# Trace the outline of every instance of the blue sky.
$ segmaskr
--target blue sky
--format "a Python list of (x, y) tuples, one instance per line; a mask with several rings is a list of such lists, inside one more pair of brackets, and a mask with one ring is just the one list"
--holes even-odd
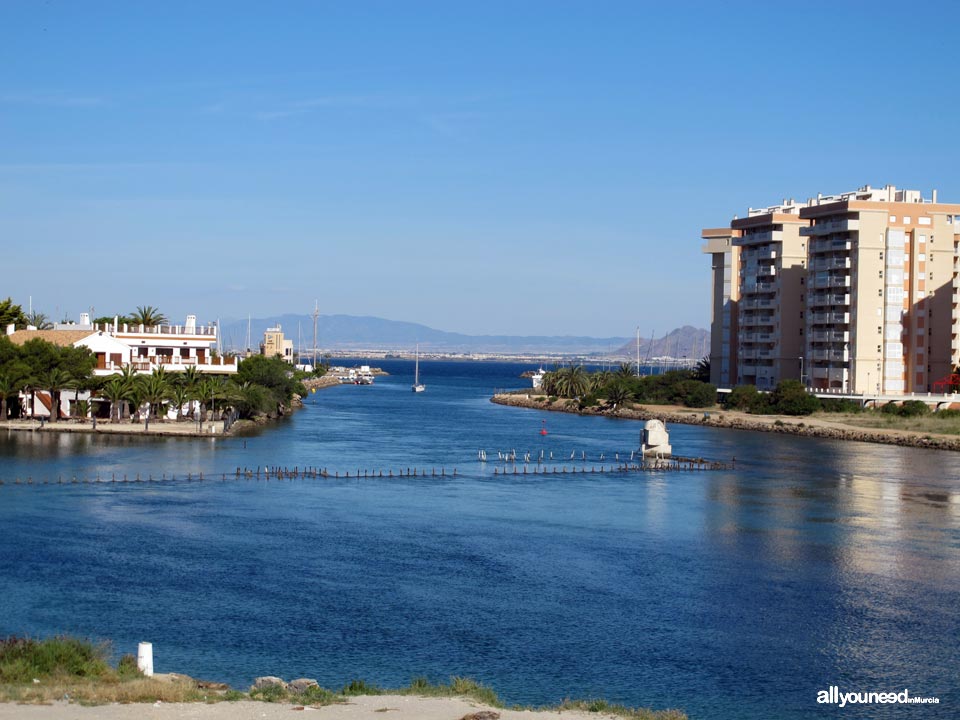
[(462, 2), (51, 2), (0, 0), (0, 294), (55, 316), (76, 315), (91, 305), (99, 315), (155, 304), (176, 320), (193, 311), (203, 320), (311, 311), (316, 298), (322, 313), (368, 314), (469, 333), (631, 335), (639, 325), (644, 336), (683, 324), (708, 326), (710, 260), (700, 252), (699, 229), (722, 225), (751, 206), (886, 183), (940, 193), (941, 201), (960, 202), (956, 37), (960, 13), (953, 4), (832, 3)]

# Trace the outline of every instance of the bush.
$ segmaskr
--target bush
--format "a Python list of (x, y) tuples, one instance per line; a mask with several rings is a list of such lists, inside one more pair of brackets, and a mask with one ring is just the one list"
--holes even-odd
[(899, 406), (895, 402), (891, 401), (882, 406), (879, 411), (884, 414), (899, 414)]
[(945, 419), (960, 418), (960, 410), (952, 409), (943, 409), (936, 412), (934, 416), (938, 418)]
[(931, 410), (924, 402), (917, 400), (906, 400), (900, 407), (898, 414), (904, 417), (915, 417), (930, 414)]
[(107, 650), (105, 646), (95, 644), (90, 641), (66, 637), (55, 637), (40, 641), (27, 638), (11, 637), (0, 641), (0, 682), (17, 683), (30, 682), (35, 678), (62, 676), (97, 678), (111, 674), (106, 660)]
[(681, 399), (683, 405), (687, 407), (698, 408), (712, 407), (716, 402), (717, 389), (714, 385), (696, 380), (686, 380), (677, 384), (677, 392)]
[(117, 663), (117, 673), (120, 678), (124, 680), (138, 678), (144, 676), (138, 666), (137, 659), (133, 654), (124, 654)]
[(846, 399), (834, 398), (820, 398), (821, 411), (831, 413), (860, 413), (864, 410), (858, 401)]
[(770, 404), (779, 413), (798, 416), (811, 414), (821, 408), (819, 399), (808, 393), (803, 385), (797, 380), (782, 380), (770, 395)]
[(760, 396), (759, 392), (755, 385), (749, 384), (736, 386), (727, 397), (726, 404), (730, 409), (746, 411), (750, 410)]

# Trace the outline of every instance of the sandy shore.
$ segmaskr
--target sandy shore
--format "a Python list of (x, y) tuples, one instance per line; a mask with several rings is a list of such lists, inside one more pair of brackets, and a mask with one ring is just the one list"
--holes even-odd
[(569, 720), (597, 720), (613, 717), (605, 714), (576, 711), (517, 711), (491, 708), (462, 698), (429, 698), (398, 695), (352, 696), (347, 703), (314, 708), (282, 703), (270, 703), (250, 701), (222, 702), (213, 704), (195, 703), (117, 704), (98, 706), (82, 706), (60, 702), (43, 706), (0, 703), (0, 720), (138, 720), (145, 718), (160, 720), (200, 719), (205, 720), (257, 720), (288, 719), (306, 716), (326, 720), (457, 720), (473, 714), (488, 711), (497, 713), (501, 720), (535, 720), (539, 718), (563, 718)]
[(657, 418), (665, 422), (742, 430), (781, 433), (813, 437), (947, 450), (960, 451), (960, 440), (957, 436), (888, 428), (865, 428), (846, 424), (818, 416), (751, 415), (747, 413), (714, 408), (708, 409), (694, 409), (677, 406), (635, 406), (613, 410), (597, 407), (578, 410), (574, 401), (559, 400), (554, 403), (546, 403), (538, 395), (505, 393), (496, 395), (490, 400), (497, 404), (540, 410), (641, 420)]

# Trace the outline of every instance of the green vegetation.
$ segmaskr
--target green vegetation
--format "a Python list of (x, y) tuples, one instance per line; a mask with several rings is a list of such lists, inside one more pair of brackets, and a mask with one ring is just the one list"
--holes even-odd
[[(91, 392), (92, 400), (73, 403), (72, 410), (75, 416), (84, 419), (90, 411), (116, 424), (128, 417), (131, 422), (165, 422), (168, 408), (177, 408), (176, 421), (205, 421), (213, 411), (235, 411), (238, 417), (276, 416), (289, 407), (295, 395), (307, 394), (300, 378), (311, 375), (299, 372), (280, 359), (255, 356), (241, 361), (235, 376), (201, 374), (194, 365), (181, 372), (166, 372), (162, 366), (148, 374), (139, 374), (129, 365), (120, 373), (104, 377), (95, 376), (96, 357), (85, 347), (61, 347), (39, 338), (32, 338), (19, 347), (6, 336), (0, 334), (0, 422), (21, 416), (20, 394), (31, 396), (40, 390), (48, 394), (51, 401), (50, 423), (60, 421), (61, 397), (64, 391)], [(166, 320), (155, 308), (143, 307), (139, 318), (159, 322)], [(0, 310), (12, 319), (18, 311), (0, 303)]]
[(541, 388), (548, 396), (579, 400), (581, 408), (595, 406), (601, 401), (614, 408), (632, 402), (681, 405), (698, 408), (714, 406), (716, 399), (716, 387), (709, 383), (696, 379), (697, 371), (670, 371), (662, 374), (638, 377), (632, 374), (631, 366), (625, 363), (614, 373), (603, 371), (589, 373), (579, 365), (560, 368), (545, 374)]
[[(0, 702), (46, 703), (66, 697), (83, 704), (178, 702), (223, 702), (253, 700), (320, 706), (345, 702), (352, 696), (393, 694), (426, 697), (464, 697), (495, 708), (503, 708), (504, 704), (492, 689), (470, 678), (452, 677), (447, 684), (431, 682), (423, 676), (415, 677), (406, 688), (385, 689), (359, 679), (351, 681), (338, 692), (316, 686), (300, 691), (279, 685), (253, 689), (246, 693), (231, 689), (210, 690), (209, 685), (181, 676), (165, 679), (144, 677), (137, 668), (134, 656), (128, 654), (120, 657), (115, 669), (109, 665), (110, 648), (108, 644), (68, 637), (56, 637), (40, 640), (16, 637), (0, 639)], [(602, 700), (577, 701), (565, 700), (560, 706), (541, 710), (581, 710), (614, 715), (633, 720), (684, 720), (687, 715), (675, 710), (657, 711), (612, 705)]]
[(27, 326), (28, 320), (20, 305), (15, 305), (10, 297), (0, 301), (0, 331), (5, 332), (8, 325), (13, 324), (18, 329), (22, 329)]

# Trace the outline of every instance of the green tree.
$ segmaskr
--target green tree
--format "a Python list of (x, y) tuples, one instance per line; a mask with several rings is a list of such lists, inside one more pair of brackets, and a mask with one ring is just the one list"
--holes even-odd
[(148, 405), (146, 417), (145, 429), (148, 428), (151, 417), (156, 417), (159, 422), (163, 420), (162, 404), (170, 396), (170, 385), (164, 373), (162, 368), (157, 368), (151, 375), (141, 376), (139, 384), (142, 402)]
[(692, 374), (694, 379), (702, 382), (709, 383), (711, 379), (711, 362), (709, 356), (705, 356), (697, 362)]
[(192, 399), (192, 392), (184, 383), (175, 383), (170, 386), (168, 396), (172, 406), (177, 409), (177, 414), (176, 421), (179, 422), (185, 419), (184, 406), (188, 404)]
[(50, 396), (50, 416), (49, 420), (51, 423), (58, 422), (60, 417), (61, 403), (61, 390), (70, 388), (74, 382), (73, 377), (59, 366), (55, 366), (38, 376), (36, 381), (39, 387), (48, 391)]
[(616, 374), (620, 379), (624, 379), (629, 378), (635, 375), (634, 369), (632, 364), (628, 362), (624, 362), (620, 364)]
[(48, 330), (53, 328), (53, 324), (49, 319), (45, 313), (34, 311), (27, 315), (28, 325), (35, 327), (39, 330)]
[(28, 323), (27, 317), (23, 312), (22, 307), (13, 303), (12, 298), (9, 297), (4, 300), (0, 300), (0, 332), (4, 332), (8, 325), (13, 324), (18, 329), (23, 329)]
[(131, 314), (130, 319), (134, 325), (142, 325), (146, 327), (153, 327), (167, 323), (167, 319), (165, 315), (160, 312), (159, 308), (148, 305), (137, 307), (136, 311)]
[(5, 373), (0, 373), (0, 422), (5, 422), (8, 418), (8, 402), (10, 399), (18, 396), (20, 389), (14, 379)]
[(99, 391), (100, 396), (104, 397), (110, 404), (110, 423), (118, 423), (122, 416), (122, 412), (121, 405), (125, 405), (129, 395), (130, 384), (118, 376), (114, 376), (109, 379)]
[(615, 408), (622, 405), (630, 399), (632, 394), (628, 385), (621, 380), (619, 380), (610, 384), (606, 390), (606, 398), (608, 402), (612, 404)]

